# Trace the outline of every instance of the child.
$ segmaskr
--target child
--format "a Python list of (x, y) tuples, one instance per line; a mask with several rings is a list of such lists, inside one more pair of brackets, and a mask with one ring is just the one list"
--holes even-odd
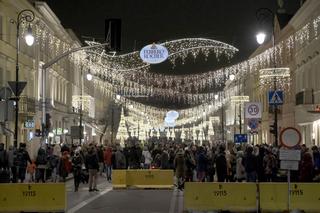
[(31, 164), (29, 163), (27, 167), (27, 173), (29, 177), (29, 182), (34, 182), (35, 180), (35, 173), (36, 165), (34, 160), (33, 159)]

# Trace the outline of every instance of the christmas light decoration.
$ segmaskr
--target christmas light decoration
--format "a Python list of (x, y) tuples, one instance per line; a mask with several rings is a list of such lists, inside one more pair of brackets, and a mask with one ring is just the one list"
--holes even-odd
[[(313, 39), (318, 39), (319, 33), (320, 16), (319, 16), (302, 27), (302, 28), (276, 44), (274, 48), (270, 48), (255, 56), (243, 62), (227, 67), (199, 74), (176, 76), (172, 75), (166, 76), (148, 72), (151, 66), (143, 62), (139, 57), (138, 52), (129, 53), (124, 55), (117, 56), (109, 55), (104, 52), (104, 48), (96, 48), (86, 51), (80, 51), (72, 54), (68, 57), (75, 65), (82, 66), (84, 70), (90, 70), (95, 89), (99, 89), (104, 94), (115, 99), (117, 94), (120, 96), (119, 103), (129, 106), (128, 109), (132, 116), (138, 117), (141, 116), (145, 117), (148, 116), (150, 124), (146, 128), (160, 128), (163, 124), (163, 120), (168, 110), (149, 106), (129, 99), (129, 96), (148, 95), (158, 94), (164, 98), (171, 98), (175, 97), (187, 103), (199, 104), (190, 108), (177, 111), (180, 115), (175, 124), (179, 127), (201, 121), (215, 112), (226, 102), (237, 93), (232, 89), (222, 92), (213, 92), (215, 87), (223, 85), (230, 76), (244, 77), (251, 74), (258, 75), (261, 87), (270, 85), (269, 80), (274, 76), (274, 71), (268, 68), (273, 67), (274, 53), (276, 57), (276, 67), (281, 67), (288, 62), (293, 58), (295, 53)], [(179, 58), (184, 61), (189, 54), (196, 58), (201, 53), (206, 57), (211, 53), (216, 54), (217, 58), (224, 56), (228, 58), (233, 56), (237, 49), (227, 44), (209, 39), (194, 38), (192, 39), (183, 39), (162, 43), (168, 50), (170, 54), (169, 59), (174, 66)], [(46, 60), (53, 58), (75, 47), (67, 41), (59, 37), (59, 35), (54, 35), (48, 26), (38, 19), (32, 27), (34, 31), (35, 39), (35, 44), (40, 47), (40, 51), (47, 52)], [(290, 84), (291, 80), (289, 76), (290, 72), (288, 69), (282, 68), (277, 71), (283, 76), (277, 76), (277, 87), (286, 87)], [(29, 26), (22, 23), (21, 27), (23, 32), (21, 35), (25, 35)], [(89, 46), (97, 43), (94, 42), (87, 42)], [(203, 92), (207, 88), (211, 88), (210, 92)], [(43, 51), (46, 49), (50, 51)]]

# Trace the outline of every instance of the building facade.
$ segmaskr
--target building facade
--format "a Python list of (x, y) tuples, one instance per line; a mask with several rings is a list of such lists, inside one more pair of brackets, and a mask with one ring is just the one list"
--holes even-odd
[[(16, 0), (4, 0), (0, 2), (0, 84), (1, 88), (8, 87), (8, 81), (15, 81), (16, 47), (16, 26), (11, 20), (16, 20), (19, 12), (25, 9), (29, 9), (33, 11), (35, 15), (35, 19), (31, 24), (35, 41), (32, 47), (26, 45), (23, 38), (26, 32), (28, 26), (25, 22), (20, 25), (20, 31), (19, 74), (20, 81), (26, 81), (27, 84), (21, 95), (19, 106), (19, 127), (18, 142), (26, 142), (33, 138), (37, 129), (41, 129), (41, 123), (42, 115), (41, 110), (42, 92), (41, 88), (42, 84), (42, 65), (53, 59), (68, 50), (82, 46), (80, 42), (72, 31), (63, 27), (60, 21), (46, 3), (38, 1)], [(100, 142), (100, 136), (103, 132), (105, 121), (105, 116), (108, 106), (109, 100), (107, 94), (85, 78), (86, 75), (91, 68), (80, 63), (84, 53), (75, 53), (67, 56), (48, 68), (46, 74), (46, 103), (47, 125), (49, 128), (49, 142), (54, 143), (61, 143), (62, 142), (71, 143), (71, 126), (78, 126), (80, 117), (80, 108), (82, 108), (82, 118), (84, 127), (85, 141), (93, 141)], [(8, 145), (13, 142), (14, 119), (8, 119), (1, 122), (2, 130), (0, 133), (0, 140)]]
[[(250, 73), (244, 76), (235, 76), (244, 79), (240, 84), (243, 88), (239, 94), (248, 95), (252, 102), (261, 102), (263, 107), (262, 117), (260, 122), (258, 134), (252, 135), (247, 127), (247, 118), (241, 121), (246, 124), (243, 129), (249, 134), (249, 142), (256, 143), (264, 143), (273, 144), (275, 139), (270, 132), (274, 121), (274, 112), (273, 107), (270, 107), (268, 101), (268, 91), (274, 90), (274, 78), (272, 77), (267, 81), (261, 78), (261, 70), (269, 68), (282, 68), (281, 72), (286, 69), (290, 69), (290, 77), (280, 77), (276, 79), (276, 89), (284, 91), (284, 96), (283, 105), (278, 106), (278, 136), (285, 127), (295, 127), (301, 132), (302, 138), (302, 143), (308, 146), (316, 145), (320, 145), (320, 114), (318, 114), (320, 101), (320, 72), (319, 68), (320, 62), (320, 39), (319, 35), (320, 15), (320, 1), (314, 0), (307, 0), (285, 26), (281, 29), (279, 17), (275, 20), (274, 37), (275, 35), (275, 47), (273, 48), (272, 40), (262, 45), (252, 54), (248, 60), (242, 63), (247, 64), (246, 69), (243, 73)], [(225, 112), (227, 116), (227, 124), (236, 117), (236, 111), (232, 112), (234, 108), (230, 105)], [(234, 88), (236, 83), (235, 81), (225, 88), (225, 92), (228, 92)]]

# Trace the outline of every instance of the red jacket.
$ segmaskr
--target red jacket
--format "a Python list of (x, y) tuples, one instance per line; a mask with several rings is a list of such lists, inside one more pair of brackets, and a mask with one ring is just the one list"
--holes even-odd
[(105, 164), (110, 166), (111, 164), (112, 166), (112, 150), (109, 146), (104, 152), (104, 162)]

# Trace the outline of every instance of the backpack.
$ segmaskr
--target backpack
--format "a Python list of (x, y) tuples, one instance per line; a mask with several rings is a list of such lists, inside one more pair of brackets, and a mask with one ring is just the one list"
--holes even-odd
[(38, 155), (36, 160), (36, 164), (39, 165), (46, 165), (47, 163), (46, 155), (44, 154), (40, 154), (42, 155)]
[(14, 163), (15, 166), (24, 167), (25, 165), (25, 161), (24, 156), (22, 151), (18, 151), (15, 156)]
[(145, 162), (145, 156), (143, 155), (141, 155), (140, 162), (144, 164)]
[(52, 169), (57, 167), (58, 163), (59, 163), (59, 159), (58, 156), (54, 155), (52, 155), (49, 160), (50, 169), (51, 167)]
[(70, 161), (68, 160), (70, 159), (66, 159), (62, 162), (64, 163), (64, 167), (67, 173), (73, 172), (72, 171), (72, 165)]

